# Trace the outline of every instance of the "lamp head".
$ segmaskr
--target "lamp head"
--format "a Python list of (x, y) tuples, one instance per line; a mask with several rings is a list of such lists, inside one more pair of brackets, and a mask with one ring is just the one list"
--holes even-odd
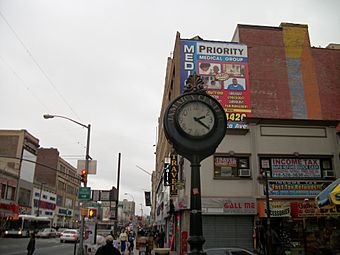
[(54, 116), (49, 114), (45, 114), (42, 116), (46, 119), (54, 118)]

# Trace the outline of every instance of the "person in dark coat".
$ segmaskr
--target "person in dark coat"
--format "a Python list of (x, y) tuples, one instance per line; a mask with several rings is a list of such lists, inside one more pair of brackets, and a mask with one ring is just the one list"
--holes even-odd
[(118, 249), (113, 246), (113, 237), (110, 235), (109, 235), (104, 239), (106, 239), (106, 243), (105, 245), (100, 247), (95, 254), (96, 255), (121, 255), (120, 251)]
[(33, 232), (30, 237), (29, 244), (28, 242), (27, 249), (27, 255), (32, 255), (35, 249), (35, 235)]

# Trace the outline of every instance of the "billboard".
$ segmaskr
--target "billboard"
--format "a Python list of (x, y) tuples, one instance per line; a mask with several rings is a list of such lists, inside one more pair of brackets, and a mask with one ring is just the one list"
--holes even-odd
[(247, 46), (243, 44), (235, 43), (216, 42), (191, 40), (181, 40), (180, 47), (180, 89), (182, 94), (183, 92), (185, 83), (189, 75), (196, 73), (197, 75), (201, 76), (208, 94), (217, 99), (225, 110), (228, 124), (228, 128), (248, 128), (244, 121), (244, 117), (251, 116), (249, 79), (248, 72), (248, 67)]

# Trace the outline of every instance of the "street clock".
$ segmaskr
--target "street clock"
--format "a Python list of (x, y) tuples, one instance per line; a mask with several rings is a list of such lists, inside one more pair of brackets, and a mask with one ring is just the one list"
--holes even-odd
[(191, 161), (193, 156), (197, 157), (201, 160), (213, 154), (225, 135), (227, 126), (226, 116), (224, 110), (217, 100), (206, 93), (203, 87), (203, 83), (200, 77), (196, 75), (193, 75), (188, 78), (184, 94), (176, 98), (170, 103), (165, 112), (163, 121), (165, 134), (168, 140), (173, 146), (177, 152)]

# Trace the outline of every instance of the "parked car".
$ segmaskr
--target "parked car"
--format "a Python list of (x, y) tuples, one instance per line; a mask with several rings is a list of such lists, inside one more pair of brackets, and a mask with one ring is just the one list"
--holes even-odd
[(206, 249), (205, 251), (207, 255), (255, 255), (257, 254), (253, 252), (242, 248), (240, 248), (234, 247), (236, 248), (230, 247), (232, 248), (214, 248)]
[(37, 232), (36, 237), (47, 238), (56, 237), (56, 230), (52, 228), (47, 228), (43, 229)]
[(58, 238), (59, 237), (60, 237), (63, 231), (64, 231), (68, 228), (59, 228), (56, 233)]
[(77, 242), (79, 241), (79, 237), (80, 235), (78, 230), (74, 229), (68, 229), (64, 230), (61, 234), (60, 239), (61, 244), (63, 242)]

